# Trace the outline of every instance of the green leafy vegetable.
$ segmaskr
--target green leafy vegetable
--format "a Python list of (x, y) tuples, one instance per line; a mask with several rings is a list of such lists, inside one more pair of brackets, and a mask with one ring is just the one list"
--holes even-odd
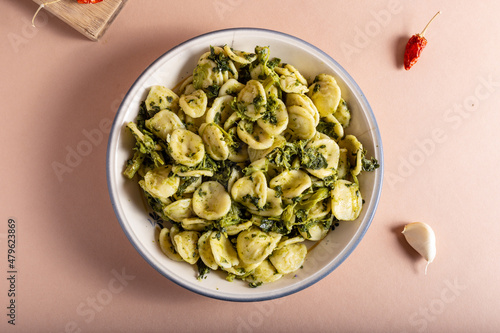
[(135, 175), (141, 166), (145, 158), (146, 154), (138, 150), (136, 150), (134, 154), (133, 158), (128, 160), (126, 169), (124, 170), (123, 174), (130, 179), (132, 179)]
[(320, 153), (317, 147), (308, 147), (310, 148), (305, 148), (301, 151), (300, 156), (301, 165), (305, 168), (316, 170), (325, 168), (329, 165), (325, 157)]
[(326, 159), (319, 151), (318, 147), (306, 147), (308, 140), (298, 140), (294, 142), (287, 142), (281, 147), (277, 147), (270, 153), (266, 157), (267, 160), (277, 166), (282, 167), (288, 170), (293, 168), (294, 161), (297, 157), (301, 167), (315, 170), (325, 168), (328, 166)]
[(162, 150), (161, 146), (157, 145), (155, 141), (152, 138), (153, 134), (150, 133), (145, 130), (140, 130), (134, 122), (131, 122), (127, 124), (128, 129), (129, 128), (136, 139), (136, 147), (140, 152), (144, 154), (148, 154), (153, 162), (154, 162), (155, 166), (160, 166), (165, 164), (164, 158), (155, 150)]
[(191, 185), (198, 180), (199, 177), (180, 177), (182, 182), (181, 183), (177, 191), (177, 195), (182, 196), (187, 188)]
[(362, 169), (365, 171), (370, 172), (380, 167), (378, 160), (373, 157), (370, 159), (366, 159), (363, 155), (362, 162)]
[(208, 274), (210, 273), (210, 268), (206, 266), (202, 260), (198, 260), (197, 263), (198, 275), (197, 279), (200, 280), (206, 279)]
[(339, 138), (336, 132), (335, 131), (335, 127), (340, 125), (339, 124), (332, 122), (325, 121), (322, 117), (319, 122), (316, 128), (318, 132), (320, 132), (336, 140)]
[(216, 54), (215, 51), (214, 47), (210, 46), (210, 54), (208, 58), (216, 63), (216, 70), (220, 72), (224, 72), (227, 71), (234, 75), (235, 74), (233, 70), (230, 66), (229, 64), (230, 62), (230, 58), (223, 52)]

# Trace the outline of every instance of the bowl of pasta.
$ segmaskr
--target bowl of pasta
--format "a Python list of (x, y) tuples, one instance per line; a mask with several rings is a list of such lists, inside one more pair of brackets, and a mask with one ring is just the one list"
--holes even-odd
[(381, 191), (383, 172), (382, 143), (374, 115), (363, 93), (352, 77), (334, 60), (324, 52), (305, 41), (280, 32), (251, 28), (238, 28), (211, 32), (186, 41), (163, 54), (142, 73), (127, 93), (116, 115), (109, 138), (107, 157), (107, 175), (110, 198), (119, 223), (133, 246), (152, 267), (172, 281), (196, 293), (217, 299), (246, 302), (274, 299), (303, 290), (327, 276), (347, 258), (360, 242), (374, 218)]

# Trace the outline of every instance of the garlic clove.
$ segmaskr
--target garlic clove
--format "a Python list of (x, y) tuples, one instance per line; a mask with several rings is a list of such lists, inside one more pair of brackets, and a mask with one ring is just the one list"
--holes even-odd
[(427, 272), (427, 268), (430, 263), (435, 259), (436, 253), (436, 239), (435, 234), (431, 227), (425, 223), (421, 222), (413, 222), (405, 225), (404, 230), (402, 231), (407, 241), (427, 262), (425, 269), (425, 275)]

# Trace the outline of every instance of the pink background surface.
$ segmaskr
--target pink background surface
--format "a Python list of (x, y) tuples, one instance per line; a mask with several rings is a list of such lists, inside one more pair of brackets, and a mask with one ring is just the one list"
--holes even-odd
[[(498, 199), (500, 194), (499, 155), (500, 55), (499, 1), (381, 1), (363, 2), (337, 1), (242, 1), (238, 0), (196, 1), (129, 1), (100, 42), (90, 42), (56, 18), (42, 11), (35, 30), (29, 24), (37, 6), (29, 0), (10, 0), (0, 2), (0, 98), (2, 102), (0, 220), (0, 331), (79, 332), (157, 331), (180, 332), (202, 331), (271, 332), (317, 331), (370, 332), (500, 332), (500, 287)], [(210, 299), (183, 289), (160, 275), (142, 259), (125, 237), (111, 207), (106, 184), (105, 159), (109, 127), (120, 101), (137, 76), (156, 58), (182, 41), (206, 32), (231, 27), (257, 27), (277, 30), (302, 38), (327, 52), (353, 76), (367, 97), (375, 113), (383, 139), (385, 162), (384, 188), (376, 216), (368, 232), (351, 256), (332, 274), (306, 290), (278, 300), (256, 303), (232, 303)], [(428, 222), (435, 230), (438, 243), (437, 256), (424, 277), (425, 262), (406, 245), (399, 234), (404, 224), (415, 221)], [(16, 222), (16, 326), (8, 325), (7, 221), (11, 216)], [(437, 10), (443, 11), (426, 35), (429, 43), (418, 63), (408, 73), (402, 69), (402, 51), (409, 36), (419, 31)], [(83, 149), (89, 131), (96, 135), (89, 151), (62, 174), (53, 169), (54, 162), (65, 164), (69, 150)]]

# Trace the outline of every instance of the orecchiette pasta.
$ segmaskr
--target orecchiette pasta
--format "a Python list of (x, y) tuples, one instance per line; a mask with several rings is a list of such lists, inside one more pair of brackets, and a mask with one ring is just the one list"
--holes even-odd
[(163, 166), (151, 170), (146, 173), (143, 180), (139, 181), (139, 183), (143, 190), (155, 198), (160, 200), (167, 199), (177, 192), (180, 182), (180, 178), (171, 175), (172, 166)]
[(355, 220), (359, 215), (361, 211), (362, 205), (362, 197), (358, 185), (347, 180), (338, 180), (334, 183), (334, 187), (331, 194), (332, 198), (332, 212), (337, 219), (349, 221), (350, 220)]
[(301, 243), (294, 243), (279, 248), (270, 255), (269, 260), (280, 274), (287, 274), (295, 271), (300, 268), (303, 264), (307, 253), (307, 249), (305, 245)]
[(299, 170), (287, 170), (275, 177), (270, 181), (270, 187), (274, 189), (274, 188), (279, 187), (281, 191), (283, 197), (288, 198), (292, 198), (300, 196), (304, 191), (311, 187), (312, 184), (311, 179), (306, 172)]
[(177, 252), (181, 257), (185, 261), (191, 264), (195, 264), (199, 258), (198, 245), (197, 247), (199, 237), (199, 233), (195, 231), (181, 231), (174, 236), (174, 245)]
[(194, 193), (192, 201), (193, 211), (200, 217), (209, 220), (216, 220), (221, 218), (227, 214), (231, 207), (231, 198), (223, 186), (219, 182), (213, 181), (208, 181), (203, 183), (202, 183)]
[(183, 112), (193, 118), (198, 118), (204, 115), (207, 107), (208, 99), (206, 93), (202, 89), (198, 89), (188, 95), (182, 95), (179, 99), (179, 104)]
[(164, 228), (160, 231), (159, 238), (159, 244), (162, 251), (166, 256), (172, 260), (177, 261), (183, 261), (183, 258), (176, 252), (175, 248), (172, 243), (170, 236), (170, 233), (168, 228)]
[(250, 80), (241, 90), (238, 94), (237, 100), (238, 106), (243, 114), (247, 117), (254, 121), (260, 118), (265, 114), (266, 108), (267, 99), (265, 91), (262, 83), (257, 80)]
[(177, 129), (172, 132), (169, 142), (170, 153), (172, 158), (179, 164), (190, 167), (198, 165), (203, 159), (205, 154), (205, 150), (203, 142), (201, 138), (196, 134), (188, 130), (181, 129)]
[(325, 238), (332, 229), (341, 228), (343, 221), (354, 221), (361, 213), (363, 201), (358, 180), (359, 173), (379, 167), (375, 159), (367, 160), (362, 144), (354, 135), (346, 134), (351, 118), (350, 110), (334, 77), (326, 73), (320, 73), (312, 80), (302, 75), (298, 68), (270, 56), (270, 48), (257, 46), (253, 52), (240, 51), (225, 45), (210, 47), (209, 51), (201, 55), (191, 75), (173, 90), (160, 85), (151, 87), (140, 109), (137, 121), (126, 124), (136, 139), (134, 155), (127, 163), (124, 173), (129, 178), (137, 177), (151, 208), (161, 219), (156, 233), (159, 249), (171, 260), (197, 264), (201, 279), (209, 270), (223, 270), (228, 277), (247, 281), (251, 287), (276, 281), (305, 265), (309, 245)]
[(237, 127), (237, 133), (240, 139), (250, 147), (254, 149), (265, 149), (270, 147), (273, 143), (273, 137), (269, 133), (265, 131), (259, 126), (257, 122), (253, 123), (249, 121), (241, 119)]
[(230, 268), (239, 264), (239, 261), (237, 253), (228, 237), (220, 233), (214, 232), (211, 233), (209, 240), (211, 248), (215, 261), (220, 268), (226, 269)]
[(213, 270), (217, 270), (218, 266), (217, 262), (215, 261), (214, 254), (213, 254), (210, 242), (211, 234), (212, 236), (212, 231), (207, 231), (201, 235), (198, 241), (198, 249), (200, 257), (204, 264), (209, 268)]
[(267, 181), (265, 176), (262, 171), (257, 171), (248, 176), (242, 177), (237, 180), (233, 185), (231, 191), (232, 199), (251, 209), (257, 210), (262, 209), (266, 203), (267, 197)]
[(165, 207), (163, 211), (166, 216), (177, 223), (181, 223), (183, 219), (192, 217), (195, 214), (192, 210), (192, 201), (191, 197), (186, 199), (181, 199), (173, 202)]
[(307, 140), (312, 138), (316, 133), (316, 129), (314, 116), (305, 108), (297, 105), (293, 105), (287, 108), (289, 116), (288, 130), (290, 131), (293, 136), (299, 139), (303, 139)]
[(201, 136), (206, 148), (205, 149), (208, 154), (215, 160), (225, 160), (228, 158), (230, 151), (229, 146), (220, 127), (214, 123), (205, 123), (200, 126), (199, 131), (200, 136)]
[(239, 258), (246, 264), (259, 264), (267, 258), (273, 251), (281, 237), (281, 234), (275, 233), (268, 233), (261, 230), (257, 227), (253, 227), (238, 234), (236, 246)]
[(332, 114), (336, 111), (340, 101), (341, 95), (341, 91), (336, 81), (332, 76), (325, 74), (321, 74), (316, 77), (314, 82), (308, 92), (309, 96), (313, 102), (316, 106), (319, 112), (321, 117), (325, 117), (330, 114)]
[(323, 157), (326, 162), (326, 166), (322, 168), (312, 169), (306, 169), (309, 173), (321, 179), (332, 176), (336, 173), (336, 170), (338, 166), (339, 156), (339, 147), (337, 143), (332, 139), (326, 135), (322, 133), (317, 133), (316, 137), (307, 144), (306, 148), (316, 148), (318, 153)]
[(179, 97), (174, 92), (167, 88), (162, 86), (152, 86), (145, 101), (146, 109), (149, 111), (154, 111), (167, 110), (176, 111), (178, 107)]
[(167, 140), (168, 135), (170, 135), (174, 129), (184, 129), (185, 127), (184, 125), (177, 115), (171, 111), (167, 110), (162, 110), (157, 113), (151, 118), (145, 121), (146, 127), (157, 136), (163, 140)]

